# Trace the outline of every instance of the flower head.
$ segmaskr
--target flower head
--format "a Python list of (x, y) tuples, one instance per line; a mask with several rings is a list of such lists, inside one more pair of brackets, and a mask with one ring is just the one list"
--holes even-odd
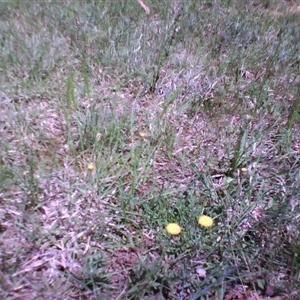
[(93, 163), (89, 163), (88, 165), (88, 169), (91, 170), (95, 169), (94, 168), (94, 164)]
[(211, 217), (205, 215), (201, 215), (198, 220), (198, 224), (204, 227), (211, 227), (213, 225), (213, 221)]
[(172, 235), (176, 235), (180, 234), (181, 231), (181, 227), (176, 223), (169, 223), (166, 227), (167, 232)]
[(139, 130), (138, 135), (143, 138), (147, 137), (147, 133), (142, 131), (140, 131)]

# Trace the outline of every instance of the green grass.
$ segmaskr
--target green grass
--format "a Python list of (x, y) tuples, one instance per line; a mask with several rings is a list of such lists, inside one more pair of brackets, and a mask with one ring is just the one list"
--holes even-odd
[[(146, 0), (152, 14), (147, 16), (137, 1), (91, 1), (20, 1), (0, 3), (0, 270), (0, 294), (3, 299), (198, 299), (233, 299), (238, 294), (247, 297), (285, 296), (289, 299), (298, 299), (299, 289), (300, 221), (299, 124), (299, 16), (293, 3), (247, 1), (168, 1)], [(169, 236), (164, 227), (170, 222), (179, 223), (183, 230), (179, 236)], [(196, 219), (203, 214), (214, 218), (214, 226), (206, 229), (199, 226)], [(87, 168), (90, 163), (94, 163), (94, 169)]]

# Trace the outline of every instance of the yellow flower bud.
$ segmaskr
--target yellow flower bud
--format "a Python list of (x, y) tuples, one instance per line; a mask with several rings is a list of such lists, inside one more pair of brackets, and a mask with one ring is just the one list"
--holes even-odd
[(167, 232), (172, 235), (177, 235), (181, 233), (181, 227), (176, 223), (169, 223), (166, 227)]
[(204, 227), (211, 227), (213, 225), (213, 221), (211, 217), (205, 215), (201, 215), (203, 216), (200, 216), (198, 220), (198, 224)]
[(88, 169), (91, 170), (95, 169), (94, 168), (94, 164), (93, 163), (89, 163), (88, 165)]

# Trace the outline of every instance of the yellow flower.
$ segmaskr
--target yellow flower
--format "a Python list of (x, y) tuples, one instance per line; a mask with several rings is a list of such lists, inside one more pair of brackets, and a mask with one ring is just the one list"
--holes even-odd
[(167, 232), (172, 235), (176, 235), (180, 234), (181, 231), (181, 227), (176, 223), (169, 223), (166, 227)]
[(95, 169), (94, 168), (94, 164), (93, 163), (89, 163), (88, 165), (88, 169), (91, 170)]
[(198, 224), (204, 227), (211, 227), (213, 225), (213, 221), (211, 217), (205, 215), (201, 215), (203, 216), (200, 216), (198, 220)]
[(144, 138), (147, 137), (147, 133), (142, 131), (139, 131), (138, 133), (140, 137)]
[(244, 167), (242, 168), (241, 169), (242, 172), (247, 172), (249, 170), (245, 167)]

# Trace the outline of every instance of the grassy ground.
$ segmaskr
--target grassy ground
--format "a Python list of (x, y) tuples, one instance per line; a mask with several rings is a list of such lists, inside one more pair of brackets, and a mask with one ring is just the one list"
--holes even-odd
[[(148, 15), (135, 0), (118, 1), (91, 0), (87, 1), (0, 1), (0, 245), (0, 299), (266, 299), (299, 299), (300, 233), (300, 151), (299, 119), (300, 99), (300, 22), (299, 5), (294, 1), (251, 1), (229, 0), (186, 1), (146, 0), (151, 11)], [(197, 223), (197, 219), (202, 213), (214, 218), (214, 227), (203, 229)], [(179, 236), (170, 236), (164, 228), (170, 222), (177, 222), (183, 229)]]

